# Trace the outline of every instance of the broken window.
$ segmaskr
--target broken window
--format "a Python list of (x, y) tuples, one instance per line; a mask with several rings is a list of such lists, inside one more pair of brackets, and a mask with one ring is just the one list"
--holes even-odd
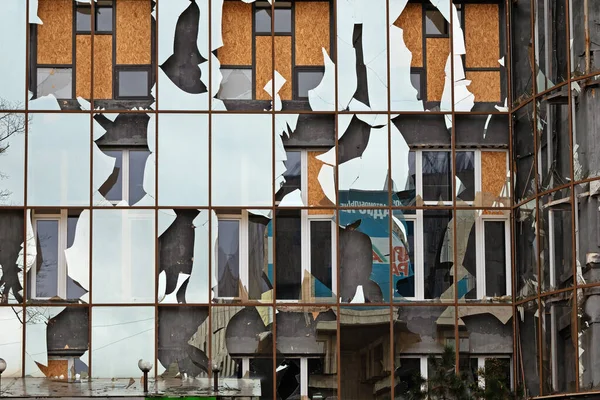
[(513, 106), (515, 107), (523, 102), (533, 94), (533, 66), (531, 65), (532, 55), (532, 17), (531, 15), (532, 9), (530, 0), (516, 0), (511, 7), (510, 19), (511, 27), (511, 51), (512, 87)]
[(220, 70), (222, 78), (219, 90), (216, 97), (223, 100), (251, 100), (253, 97), (252, 82), (253, 84), (253, 71), (249, 68), (230, 68), (222, 67)]
[(277, 299), (286, 300), (299, 300), (301, 297), (302, 285), (304, 277), (302, 261), (302, 246), (301, 211), (292, 210), (294, 211), (278, 211), (276, 215), (275, 224), (275, 247), (276, 289)]
[(94, 303), (112, 304), (117, 303), (149, 303), (155, 301), (155, 215), (154, 210), (123, 210), (99, 209), (93, 211), (92, 238), (92, 294)]
[(567, 89), (564, 87), (544, 95), (541, 100), (536, 101), (537, 133), (537, 156), (538, 184), (541, 192), (567, 184), (571, 179), (569, 140), (569, 111)]
[(529, 301), (518, 306), (515, 316), (517, 326), (515, 339), (517, 342), (516, 350), (517, 364), (516, 382), (517, 386), (521, 385), (525, 394), (531, 396), (535, 396), (540, 394), (540, 372), (538, 343), (540, 343), (539, 329), (540, 319), (540, 313), (537, 300)]
[[(220, 369), (219, 378), (219, 384), (223, 387), (235, 387), (246, 379), (260, 379), (260, 397), (273, 398), (272, 390), (274, 373), (273, 368), (273, 308), (261, 306), (254, 307), (226, 306), (214, 306), (211, 311), (212, 325), (212, 357), (211, 362)], [(253, 381), (246, 381), (249, 385)]]
[(433, 35), (449, 35), (449, 24), (441, 13), (437, 9), (425, 10), (425, 32), (428, 36)]
[[(581, 1), (573, 1), (569, 3), (569, 17), (570, 37), (571, 77), (576, 77), (596, 73), (600, 71), (600, 49), (598, 45), (600, 42), (600, 33), (597, 27), (597, 18), (599, 10), (597, 2)], [(558, 35), (564, 26), (559, 27), (553, 24), (553, 21), (548, 21), (548, 27), (552, 27), (556, 29), (553, 33)], [(558, 19), (564, 15), (558, 4), (556, 14)]]
[[(574, 337), (577, 331), (574, 326), (572, 292), (555, 295), (542, 298), (542, 337), (543, 343), (541, 347), (542, 351), (542, 360), (543, 394), (550, 394), (572, 392), (576, 384), (576, 349), (574, 345), (577, 339)], [(585, 351), (581, 357), (585, 366), (588, 356)], [(580, 374), (585, 375), (586, 368), (580, 366)]]
[[(141, 373), (137, 363), (141, 359), (154, 364), (155, 356), (155, 307), (92, 307), (91, 348), (92, 378), (97, 377), (128, 378), (140, 376)], [(154, 373), (154, 368), (150, 372), (151, 377)]]
[(268, 261), (272, 259), (271, 249), (266, 237), (271, 230), (270, 220), (262, 216), (252, 214), (243, 209), (239, 214), (218, 214), (218, 220), (216, 264), (217, 268), (217, 281), (215, 285), (215, 296), (221, 300), (270, 300), (272, 287), (271, 282), (271, 266)]
[(172, 378), (183, 375), (191, 377), (206, 376), (210, 369), (208, 360), (209, 354), (209, 328), (208, 307), (158, 307), (158, 357), (157, 372), (163, 378)]
[[(2, 2), (0, 6), (0, 33), (1, 41), (0, 46), (2, 49), (4, 62), (0, 63), (0, 110), (21, 110), (25, 109), (26, 97), (26, 89), (25, 85), (26, 79), (27, 51), (27, 47), (26, 43), (28, 30), (24, 29), (27, 23), (27, 3), (13, 0)], [(29, 15), (30, 20), (34, 20), (35, 17), (31, 11)]]
[[(22, 245), (24, 242), (24, 227), (25, 215), (22, 209), (17, 209), (13, 210), (4, 210), (0, 211), (0, 304), (11, 304), (23, 302), (23, 270), (25, 269), (22, 251)], [(31, 260), (31, 255), (27, 258)]]
[(0, 346), (2, 349), (2, 357), (6, 362), (7, 367), (2, 375), (5, 379), (10, 377), (19, 378), (22, 376), (23, 332), (23, 326), (22, 319), (23, 309), (20, 307), (0, 307), (0, 321), (2, 321), (2, 328), (0, 331)]
[(348, 396), (355, 399), (372, 398), (374, 392), (390, 393), (391, 373), (393, 366), (393, 361), (390, 356), (391, 345), (390, 328), (391, 309), (387, 307), (341, 307), (339, 314), (340, 322), (339, 341), (341, 382), (345, 383), (342, 388), (344, 399)]
[(445, 151), (427, 151), (422, 153), (422, 170), (423, 200), (436, 202), (440, 201), (445, 202), (452, 202), (452, 173), (451, 175), (452, 165), (451, 152)]
[(539, 290), (538, 285), (538, 240), (535, 234), (538, 232), (537, 211), (536, 200), (524, 204), (515, 210), (514, 224), (515, 240), (515, 262), (516, 266), (515, 271), (517, 278), (516, 284), (517, 298), (525, 298), (536, 294)]
[(574, 284), (573, 279), (573, 266), (572, 262), (573, 252), (573, 246), (571, 233), (572, 227), (571, 197), (569, 189), (563, 189), (542, 197), (540, 205), (542, 212), (540, 216), (542, 218), (539, 237), (541, 247), (540, 255), (542, 274), (542, 290), (547, 291), (570, 287)]
[(286, 160), (284, 161), (285, 171), (283, 174), (284, 181), (279, 189), (276, 193), (276, 197), (275, 198), (276, 202), (281, 202), (285, 196), (297, 190), (302, 191), (302, 171), (304, 170), (303, 166), (306, 162), (302, 163), (303, 153), (300, 151), (286, 151)]
[[(88, 282), (77, 283), (68, 275), (67, 250), (73, 246), (81, 210), (62, 210), (38, 210), (33, 212), (31, 222), (35, 241), (28, 241), (28, 245), (35, 245), (35, 248), (28, 247), (28, 254), (36, 255), (36, 260), (29, 270), (27, 275), (28, 295), (29, 300), (77, 300), (88, 291), (83, 288), (88, 286)], [(86, 260), (70, 259), (76, 263), (70, 267), (75, 271), (85, 266)], [(85, 225), (79, 229), (86, 230)]]
[(534, 130), (533, 101), (517, 110), (513, 118), (513, 136), (514, 162), (515, 168), (513, 169), (514, 173), (515, 202), (519, 202), (532, 196), (535, 191), (535, 180), (534, 160), (535, 156), (534, 137)]
[(89, 309), (82, 307), (28, 307), (25, 312), (26, 320), (26, 349), (27, 355), (25, 369), (25, 375), (35, 377), (45, 377), (69, 381), (87, 377), (88, 372), (89, 328)]
[(130, 205), (134, 205), (143, 198), (146, 194), (143, 188), (143, 181), (146, 162), (150, 152), (146, 150), (129, 149), (103, 150), (105, 155), (114, 159), (114, 168), (112, 173), (103, 185), (100, 187), (99, 192), (108, 200), (115, 205), (122, 201), (126, 202)]

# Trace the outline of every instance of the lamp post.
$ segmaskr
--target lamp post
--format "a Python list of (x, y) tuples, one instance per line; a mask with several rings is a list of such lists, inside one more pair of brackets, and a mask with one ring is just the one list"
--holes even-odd
[(5, 360), (1, 358), (0, 359), (0, 396), (2, 392), (1, 387), (1, 379), (2, 373), (6, 370), (7, 366), (7, 364)]
[(214, 363), (212, 364), (213, 382), (213, 388), (215, 393), (219, 392), (218, 391), (218, 381), (220, 369), (218, 363)]
[(152, 368), (152, 363), (145, 361), (141, 358), (138, 362), (138, 366), (141, 371), (143, 372), (144, 386), (144, 393), (147, 394), (148, 392), (148, 373)]

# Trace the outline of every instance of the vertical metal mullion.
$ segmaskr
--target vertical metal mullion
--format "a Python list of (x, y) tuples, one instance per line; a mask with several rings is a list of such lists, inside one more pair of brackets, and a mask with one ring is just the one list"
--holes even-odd
[[(25, 140), (24, 147), (25, 151), (24, 164), (24, 207), (23, 211), (24, 215), (23, 258), (23, 280), (22, 284), (23, 288), (22, 313), (21, 362), (21, 377), (25, 378), (26, 342), (26, 326), (27, 296), (29, 295), (27, 292), (27, 246), (28, 242), (27, 238), (28, 208), (28, 192), (27, 188), (28, 184), (28, 137), (29, 133), (28, 129), (29, 125), (29, 97), (28, 88), (30, 56), (29, 13), (29, 6), (30, 0), (26, 0), (25, 27), (26, 34), (25, 39), (26, 44), (25, 77), (25, 108), (24, 112), (25, 122)], [(35, 240), (35, 236), (31, 239)]]
[(271, 180), (272, 192), (271, 205), (272, 219), (272, 228), (273, 258), (272, 262), (273, 266), (273, 295), (271, 301), (271, 309), (273, 322), (272, 325), (272, 332), (273, 338), (271, 359), (272, 357), (273, 400), (277, 399), (277, 376), (276, 372), (277, 364), (277, 324), (276, 317), (277, 289), (277, 271), (276, 230), (276, 195), (274, 185), (276, 174), (276, 163), (275, 158), (276, 154), (275, 139), (275, 102), (276, 104), (275, 81), (276, 53), (274, 28), (275, 22), (275, 2), (271, 1), (271, 65), (271, 109), (270, 111), (272, 123), (271, 130), (271, 148), (272, 176)]

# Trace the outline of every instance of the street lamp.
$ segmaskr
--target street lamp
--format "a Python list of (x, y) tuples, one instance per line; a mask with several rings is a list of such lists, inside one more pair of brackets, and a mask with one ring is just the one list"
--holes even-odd
[(152, 363), (145, 361), (141, 358), (138, 362), (138, 366), (141, 371), (143, 372), (144, 386), (144, 393), (148, 393), (148, 373), (152, 368)]
[(7, 364), (5, 360), (1, 358), (0, 359), (0, 395), (1, 393), (1, 379), (2, 373), (6, 370), (7, 366)]
[(213, 382), (213, 388), (215, 393), (218, 392), (218, 378), (220, 370), (219, 365), (219, 364), (215, 362), (215, 363), (212, 364)]

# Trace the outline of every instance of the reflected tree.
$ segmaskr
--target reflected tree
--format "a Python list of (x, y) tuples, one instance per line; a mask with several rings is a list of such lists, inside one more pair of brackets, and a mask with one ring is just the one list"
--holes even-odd
[[(24, 113), (20, 113), (0, 112), (0, 157), (10, 148), (9, 139), (13, 135), (21, 133), (25, 134), (26, 122), (26, 118)], [(12, 104), (4, 99), (0, 98), (0, 110), (18, 109), (20, 107), (16, 104)], [(8, 190), (4, 189), (0, 185), (0, 201), (11, 194)], [(7, 179), (8, 177), (4, 172), (0, 170), (0, 180)]]

